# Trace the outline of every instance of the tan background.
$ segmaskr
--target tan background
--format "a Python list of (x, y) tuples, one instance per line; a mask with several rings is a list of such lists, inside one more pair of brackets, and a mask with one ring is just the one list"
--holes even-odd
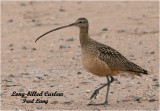
[[(62, 109), (86, 109), (123, 110), (125, 109), (132, 110), (144, 109), (142, 110), (151, 109), (149, 110), (158, 109), (158, 102), (159, 104), (158, 93), (158, 47), (158, 2), (102, 2), (80, 2), (59, 2), (55, 1), (51, 2), (33, 2), (2, 2), (2, 35), (1, 39), (2, 65), (2, 90), (1, 94), (2, 98), (2, 109), (23, 109), (30, 110), (41, 109), (45, 110)], [(81, 54), (79, 40), (79, 30), (77, 27), (73, 27), (57, 31), (48, 35), (41, 39), (36, 43), (34, 42), (37, 37), (46, 32), (54, 28), (72, 23), (79, 17), (84, 17), (89, 20), (90, 28), (89, 32), (91, 37), (96, 40), (114, 48), (117, 50), (130, 60), (148, 70), (151, 74), (151, 75), (139, 77), (131, 77), (127, 75), (120, 75), (115, 77), (117, 80), (111, 85), (109, 97), (109, 105), (105, 106), (87, 106), (88, 100), (95, 88), (99, 87), (106, 82), (106, 78), (101, 78), (93, 75), (84, 69), (81, 63)], [(61, 92), (65, 95), (61, 97), (27, 97), (27, 99), (39, 98), (44, 99), (48, 99), (49, 103), (46, 105), (43, 103), (40, 104), (36, 103), (32, 104), (22, 103), (22, 98), (18, 96), (14, 97), (10, 97), (13, 91), (25, 93), (29, 91), (47, 91), (54, 92), (56, 91)], [(100, 93), (95, 101), (95, 102), (99, 103), (104, 101), (106, 91), (106, 87), (100, 91)], [(107, 31), (103, 31), (104, 27), (108, 29)], [(81, 75), (76, 73), (81, 72)]]

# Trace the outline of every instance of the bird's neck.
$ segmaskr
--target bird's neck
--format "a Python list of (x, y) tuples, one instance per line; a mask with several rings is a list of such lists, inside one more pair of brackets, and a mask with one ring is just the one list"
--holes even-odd
[(80, 41), (81, 47), (82, 47), (88, 44), (89, 40), (88, 29), (88, 27), (81, 27), (80, 30)]

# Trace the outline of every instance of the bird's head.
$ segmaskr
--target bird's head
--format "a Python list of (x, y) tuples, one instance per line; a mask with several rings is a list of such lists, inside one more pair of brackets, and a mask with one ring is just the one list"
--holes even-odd
[(76, 26), (80, 28), (88, 27), (88, 20), (85, 18), (80, 18), (77, 20), (76, 21), (74, 24)]
[(80, 28), (88, 28), (88, 20), (85, 18), (78, 18), (80, 19), (76, 20), (77, 21), (73, 23), (68, 25), (57, 28), (49, 31), (45, 33), (39, 37), (37, 38), (35, 42), (45, 35), (51, 32), (64, 28), (74, 26), (76, 26)]

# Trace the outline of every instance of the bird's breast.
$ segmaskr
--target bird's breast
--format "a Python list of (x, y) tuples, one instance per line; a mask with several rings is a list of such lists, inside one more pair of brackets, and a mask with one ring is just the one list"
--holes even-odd
[(85, 69), (86, 69), (90, 72), (94, 74), (100, 76), (104, 76), (112, 74), (111, 73), (111, 71), (107, 64), (103, 61), (99, 59), (97, 55), (95, 55), (88, 53), (84, 51), (82, 51), (82, 63)]

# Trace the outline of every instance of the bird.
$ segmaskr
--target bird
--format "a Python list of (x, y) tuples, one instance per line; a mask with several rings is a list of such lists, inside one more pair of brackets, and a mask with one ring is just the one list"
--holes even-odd
[(107, 86), (106, 96), (105, 97), (105, 101), (102, 103), (95, 103), (91, 102), (87, 105), (107, 105), (108, 103), (108, 99), (109, 91), (111, 83), (113, 83), (114, 79), (113, 76), (115, 76), (119, 74), (126, 73), (133, 75), (142, 76), (142, 74), (148, 75), (148, 71), (139, 66), (134, 63), (130, 61), (119, 52), (111, 47), (94, 40), (89, 36), (89, 23), (87, 19), (83, 17), (79, 17), (74, 23), (57, 28), (49, 31), (45, 33), (38, 37), (35, 41), (36, 42), (41, 38), (47, 34), (54, 31), (64, 28), (68, 27), (75, 26), (79, 27), (80, 31), (79, 37), (81, 48), (81, 55), (82, 63), (85, 69), (95, 75), (102, 77), (106, 77), (107, 81), (105, 84), (98, 88), (94, 90), (94, 91), (90, 98), (92, 101), (92, 98), (96, 98), (96, 97), (101, 89)]

